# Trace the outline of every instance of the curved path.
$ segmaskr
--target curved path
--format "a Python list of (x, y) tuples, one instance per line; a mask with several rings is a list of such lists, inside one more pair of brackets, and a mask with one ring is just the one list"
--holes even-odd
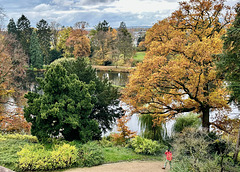
[[(165, 169), (162, 169), (164, 162), (160, 161), (134, 161), (130, 162), (124, 162), (108, 164), (105, 164), (98, 166), (87, 168), (80, 168), (70, 169), (63, 172), (168, 172), (169, 170), (169, 166), (164, 170)], [(166, 164), (168, 165), (170, 164)]]

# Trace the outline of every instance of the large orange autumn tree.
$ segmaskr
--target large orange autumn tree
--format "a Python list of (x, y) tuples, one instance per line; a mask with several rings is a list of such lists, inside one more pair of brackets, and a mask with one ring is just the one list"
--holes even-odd
[(232, 16), (230, 8), (224, 5), (224, 0), (191, 0), (188, 2), (181, 2), (178, 10), (172, 13), (171, 17), (165, 19), (155, 24), (152, 28), (147, 31), (145, 43), (147, 47), (147, 52), (144, 61), (138, 65), (136, 70), (130, 75), (128, 84), (124, 90), (122, 100), (132, 106), (135, 112), (143, 114), (151, 114), (157, 116), (158, 122), (172, 118), (177, 114), (192, 111), (201, 113), (202, 122), (202, 126), (209, 129), (210, 125), (209, 116), (210, 111), (216, 109), (227, 108), (228, 95), (223, 82), (216, 74), (216, 67), (214, 63), (215, 57), (214, 55), (222, 52), (222, 46), (223, 42), (220, 38), (224, 31), (226, 26), (230, 21)]

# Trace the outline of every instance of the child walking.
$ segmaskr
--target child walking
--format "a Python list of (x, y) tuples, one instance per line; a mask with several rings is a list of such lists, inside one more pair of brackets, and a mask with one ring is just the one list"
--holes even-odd
[(161, 168), (164, 169), (165, 169), (168, 161), (171, 169), (171, 167), (172, 153), (169, 149), (167, 150), (166, 150), (165, 154), (166, 156), (166, 160), (164, 166), (164, 167)]

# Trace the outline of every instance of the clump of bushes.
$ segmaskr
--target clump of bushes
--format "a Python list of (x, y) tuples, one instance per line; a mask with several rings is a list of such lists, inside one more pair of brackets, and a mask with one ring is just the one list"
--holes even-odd
[(197, 171), (202, 172), (209, 171), (213, 172), (224, 171), (229, 171), (233, 172), (235, 171), (239, 171), (239, 168), (234, 167), (234, 163), (231, 157), (229, 157), (229, 154), (232, 150), (232, 146), (231, 142), (224, 141), (220, 137), (213, 133), (209, 133), (203, 129), (201, 130), (194, 128), (185, 128), (182, 132), (177, 134), (174, 140), (174, 155), (175, 161), (173, 165), (172, 171)]
[(33, 171), (48, 170), (52, 170), (62, 168), (70, 167), (77, 161), (78, 155), (78, 151), (76, 147), (68, 144), (58, 145), (54, 146), (52, 150), (48, 150), (42, 145), (38, 144), (36, 145), (27, 145), (19, 152), (17, 154), (19, 157), (19, 166), (18, 166), (21, 171)]
[(189, 113), (187, 114), (176, 118), (176, 121), (173, 127), (173, 130), (176, 132), (181, 132), (185, 129), (183, 128), (199, 128), (201, 125), (201, 119), (200, 119), (198, 114), (193, 113)]
[(168, 148), (164, 145), (158, 143), (160, 142), (154, 141), (153, 141), (150, 139), (143, 138), (139, 136), (137, 136), (131, 140), (130, 143), (130, 147), (132, 147), (134, 151), (135, 152), (140, 154), (155, 155), (160, 153), (167, 149)]
[(100, 146), (95, 142), (88, 142), (87, 144), (81, 145), (76, 144), (72, 145), (64, 143), (63, 144), (53, 145), (52, 148), (47, 148), (40, 144), (31, 145), (27, 145), (23, 147), (23, 149), (16, 154), (19, 156), (18, 164), (19, 163), (18, 167), (20, 171), (31, 171), (52, 170), (66, 168), (76, 166), (84, 167), (88, 167), (103, 164), (104, 160), (103, 152)]
[(89, 167), (98, 165), (103, 164), (104, 160), (104, 157), (102, 148), (95, 142), (89, 142), (86, 144), (82, 145), (79, 149), (79, 155), (77, 164), (82, 167)]
[(110, 136), (108, 137), (104, 137), (100, 140), (98, 142), (99, 145), (104, 148), (107, 147), (113, 147), (114, 144), (111, 140), (110, 142), (111, 137)]

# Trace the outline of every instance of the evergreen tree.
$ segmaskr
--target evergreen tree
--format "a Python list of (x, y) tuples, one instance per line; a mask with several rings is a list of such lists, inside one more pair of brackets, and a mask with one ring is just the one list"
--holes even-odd
[[(17, 24), (17, 38), (20, 42), (26, 55), (29, 56), (30, 52), (29, 53), (30, 41), (32, 31), (32, 29), (30, 25), (30, 21), (23, 15), (18, 19)], [(30, 60), (29, 63), (30, 65)]]
[(38, 38), (35, 30), (34, 30), (31, 36), (30, 45), (30, 56), (31, 66), (39, 69), (42, 68), (43, 64), (43, 57), (42, 55), (40, 46)]
[(124, 59), (124, 61), (125, 61), (132, 56), (134, 52), (134, 48), (133, 46), (131, 34), (128, 31), (126, 25), (124, 22), (121, 22), (119, 29), (118, 27), (117, 42), (117, 47), (119, 51), (119, 53), (123, 55)]
[(46, 21), (42, 19), (43, 20), (40, 20), (37, 24), (37, 34), (41, 48), (43, 56), (45, 66), (46, 65), (50, 63), (50, 48), (51, 44), (50, 46), (51, 32), (50, 27), (47, 22), (48, 21)]
[[(221, 74), (223, 74), (223, 75), (225, 79), (228, 83), (228, 87), (231, 91), (231, 100), (235, 102), (238, 106), (239, 110), (240, 108), (240, 4), (239, 2), (236, 6), (235, 10), (237, 14), (231, 28), (228, 29), (226, 34), (223, 38), (224, 42), (224, 47), (223, 45), (224, 50), (222, 55), (218, 56), (220, 57), (219, 63), (218, 61), (217, 64)], [(239, 126), (236, 147), (236, 148), (234, 155), (234, 159), (236, 163), (239, 152), (240, 140), (240, 124)]]
[(17, 33), (17, 28), (15, 23), (13, 19), (13, 18), (9, 20), (9, 24), (7, 25), (8, 33), (11, 34), (16, 35)]
[(66, 70), (61, 64), (51, 65), (50, 67), (44, 75), (44, 78), (38, 79), (40, 88), (45, 93), (42, 95), (30, 92), (24, 96), (28, 99), (28, 106), (24, 108), (24, 115), (28, 122), (32, 123), (31, 133), (36, 136), (41, 140), (45, 140), (50, 137), (63, 136), (67, 140), (79, 140), (82, 142), (87, 142), (87, 141), (100, 138), (101, 131), (99, 129), (97, 121), (89, 118), (91, 112), (93, 107), (92, 100), (90, 95), (94, 92), (95, 88), (94, 81), (87, 84), (79, 80), (76, 74), (68, 75)]
[(236, 102), (240, 102), (240, 3), (238, 3), (235, 10), (237, 14), (234, 22), (233, 23), (231, 28), (227, 30), (227, 34), (223, 37), (224, 41), (224, 52), (220, 57), (220, 61), (218, 62), (218, 66), (221, 71), (224, 75), (226, 80), (228, 81), (229, 87), (232, 92), (232, 99), (238, 101)]
[(111, 129), (113, 124), (115, 123), (117, 118), (119, 118), (123, 115), (123, 111), (121, 107), (119, 107), (119, 99), (118, 99), (120, 95), (117, 88), (114, 87), (107, 79), (103, 80), (103, 81), (96, 76), (96, 72), (86, 61), (86, 59), (82, 58), (63, 58), (57, 60), (50, 64), (53, 65), (60, 64), (67, 70), (68, 74), (75, 74), (78, 76), (79, 80), (89, 85), (92, 81), (96, 84), (96, 88), (94, 92), (91, 94), (92, 100), (93, 108), (89, 117), (90, 119), (94, 119), (98, 121), (101, 129), (105, 132), (107, 129)]
[(101, 31), (106, 32), (110, 30), (111, 32), (112, 29), (109, 24), (105, 19), (103, 22), (99, 22), (95, 29), (96, 29), (97, 32)]

